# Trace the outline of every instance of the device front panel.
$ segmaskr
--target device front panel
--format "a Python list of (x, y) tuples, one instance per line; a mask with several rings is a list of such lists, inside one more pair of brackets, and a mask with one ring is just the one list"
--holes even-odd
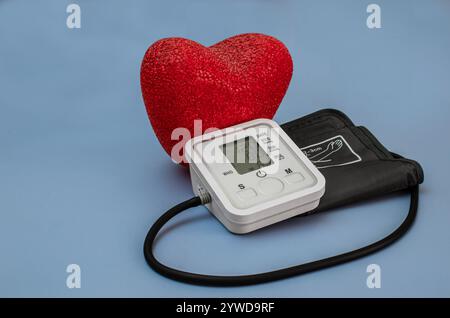
[(202, 153), (202, 157), (210, 173), (233, 206), (239, 209), (245, 209), (314, 186), (317, 181), (314, 175), (306, 166), (298, 155), (287, 144), (274, 127), (266, 124), (260, 124), (251, 127), (197, 144), (196, 151)]

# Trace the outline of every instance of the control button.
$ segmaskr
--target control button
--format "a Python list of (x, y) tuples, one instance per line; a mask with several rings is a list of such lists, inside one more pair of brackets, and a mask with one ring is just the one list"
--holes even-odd
[(261, 170), (260, 170), (256, 172), (256, 176), (262, 178), (266, 176), (267, 174), (267, 173)]
[(238, 197), (242, 200), (248, 200), (253, 198), (256, 197), (257, 193), (256, 192), (253, 188), (247, 188), (243, 190), (237, 192)]
[(285, 181), (292, 184), (301, 182), (305, 179), (303, 175), (301, 173), (297, 172), (293, 173), (288, 174), (284, 179), (287, 180)]
[(263, 194), (273, 194), (281, 192), (284, 188), (284, 185), (282, 181), (276, 178), (271, 177), (260, 181), (258, 185), (258, 186), (260, 190)]

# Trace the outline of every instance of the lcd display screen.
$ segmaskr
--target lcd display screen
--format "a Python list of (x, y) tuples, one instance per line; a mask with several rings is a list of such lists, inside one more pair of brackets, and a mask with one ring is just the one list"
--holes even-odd
[(247, 173), (254, 171), (267, 166), (271, 165), (273, 162), (264, 150), (262, 149), (254, 138), (250, 136), (219, 146), (222, 151), (231, 163), (235, 170), (241, 175)]

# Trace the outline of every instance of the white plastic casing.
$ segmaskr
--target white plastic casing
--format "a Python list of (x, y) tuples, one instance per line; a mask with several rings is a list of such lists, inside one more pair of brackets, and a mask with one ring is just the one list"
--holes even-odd
[[(258, 119), (221, 130), (217, 130), (191, 139), (185, 144), (185, 155), (190, 165), (190, 171), (193, 190), (197, 195), (207, 192), (211, 195), (211, 202), (206, 205), (210, 212), (218, 218), (230, 232), (241, 234), (247, 233), (266, 226), (309, 211), (317, 207), (325, 191), (325, 179), (319, 171), (280, 127), (276, 122), (268, 119)], [(253, 138), (259, 146), (270, 158), (271, 164), (252, 171), (239, 174), (229, 159), (222, 151), (223, 145), (246, 137)]]

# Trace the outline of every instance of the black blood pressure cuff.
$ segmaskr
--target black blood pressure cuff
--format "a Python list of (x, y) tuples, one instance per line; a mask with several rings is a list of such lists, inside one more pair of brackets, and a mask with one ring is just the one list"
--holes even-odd
[(281, 125), (282, 128), (306, 155), (319, 169), (326, 179), (326, 189), (318, 207), (309, 213), (321, 211), (394, 192), (415, 186), (423, 182), (423, 171), (420, 165), (416, 161), (404, 158), (387, 150), (368, 129), (362, 126), (357, 126), (342, 112), (332, 109), (325, 109)]

